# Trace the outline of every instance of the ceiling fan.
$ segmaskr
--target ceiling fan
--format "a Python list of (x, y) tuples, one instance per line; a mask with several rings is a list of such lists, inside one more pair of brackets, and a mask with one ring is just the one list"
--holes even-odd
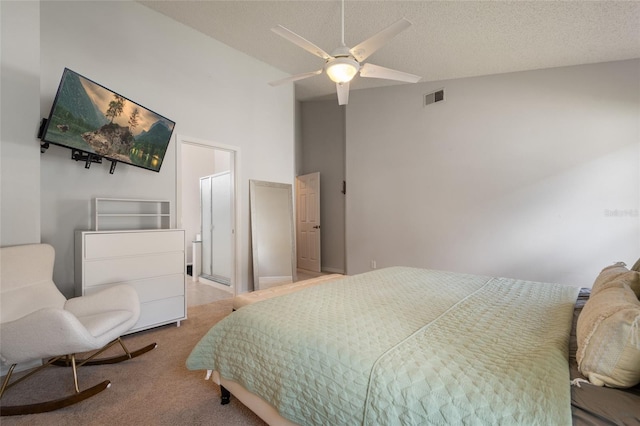
[(272, 31), (309, 52), (325, 60), (325, 66), (318, 70), (295, 75), (268, 83), (273, 86), (304, 79), (318, 75), (324, 71), (331, 80), (336, 83), (336, 87), (339, 106), (348, 104), (350, 82), (359, 71), (361, 77), (370, 78), (376, 78), (415, 83), (422, 78), (419, 76), (383, 67), (369, 63), (362, 62), (396, 35), (408, 28), (411, 24), (407, 19), (403, 18), (352, 48), (347, 47), (344, 41), (344, 0), (342, 0), (342, 44), (330, 54), (304, 38), (280, 25), (273, 27)]

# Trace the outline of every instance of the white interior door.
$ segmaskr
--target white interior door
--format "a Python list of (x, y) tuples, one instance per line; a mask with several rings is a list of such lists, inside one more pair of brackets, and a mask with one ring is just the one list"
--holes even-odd
[(321, 271), (321, 232), (320, 219), (320, 173), (317, 172), (296, 177), (296, 200), (297, 212), (296, 216), (297, 226), (297, 266), (302, 269), (317, 272)]

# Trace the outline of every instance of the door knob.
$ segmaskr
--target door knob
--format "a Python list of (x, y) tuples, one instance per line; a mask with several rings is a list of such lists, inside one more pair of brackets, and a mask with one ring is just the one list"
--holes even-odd
[(318, 225), (312, 227), (315, 229), (320, 229), (320, 226)]

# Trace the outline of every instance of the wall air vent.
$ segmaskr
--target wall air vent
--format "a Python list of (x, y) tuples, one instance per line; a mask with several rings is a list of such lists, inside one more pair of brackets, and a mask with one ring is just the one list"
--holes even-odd
[(434, 103), (442, 101), (444, 101), (444, 89), (441, 89), (434, 92), (425, 95), (424, 98), (425, 100), (424, 105), (427, 106)]

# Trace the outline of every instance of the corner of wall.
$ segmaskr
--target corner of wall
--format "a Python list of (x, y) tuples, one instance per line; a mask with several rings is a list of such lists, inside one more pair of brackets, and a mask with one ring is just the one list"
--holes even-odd
[(35, 136), (40, 118), (40, 2), (0, 2), (1, 58), (0, 84), (2, 91), (0, 106), (1, 134), (0, 187), (0, 245), (5, 246), (40, 242), (41, 235), (40, 210), (40, 150)]

